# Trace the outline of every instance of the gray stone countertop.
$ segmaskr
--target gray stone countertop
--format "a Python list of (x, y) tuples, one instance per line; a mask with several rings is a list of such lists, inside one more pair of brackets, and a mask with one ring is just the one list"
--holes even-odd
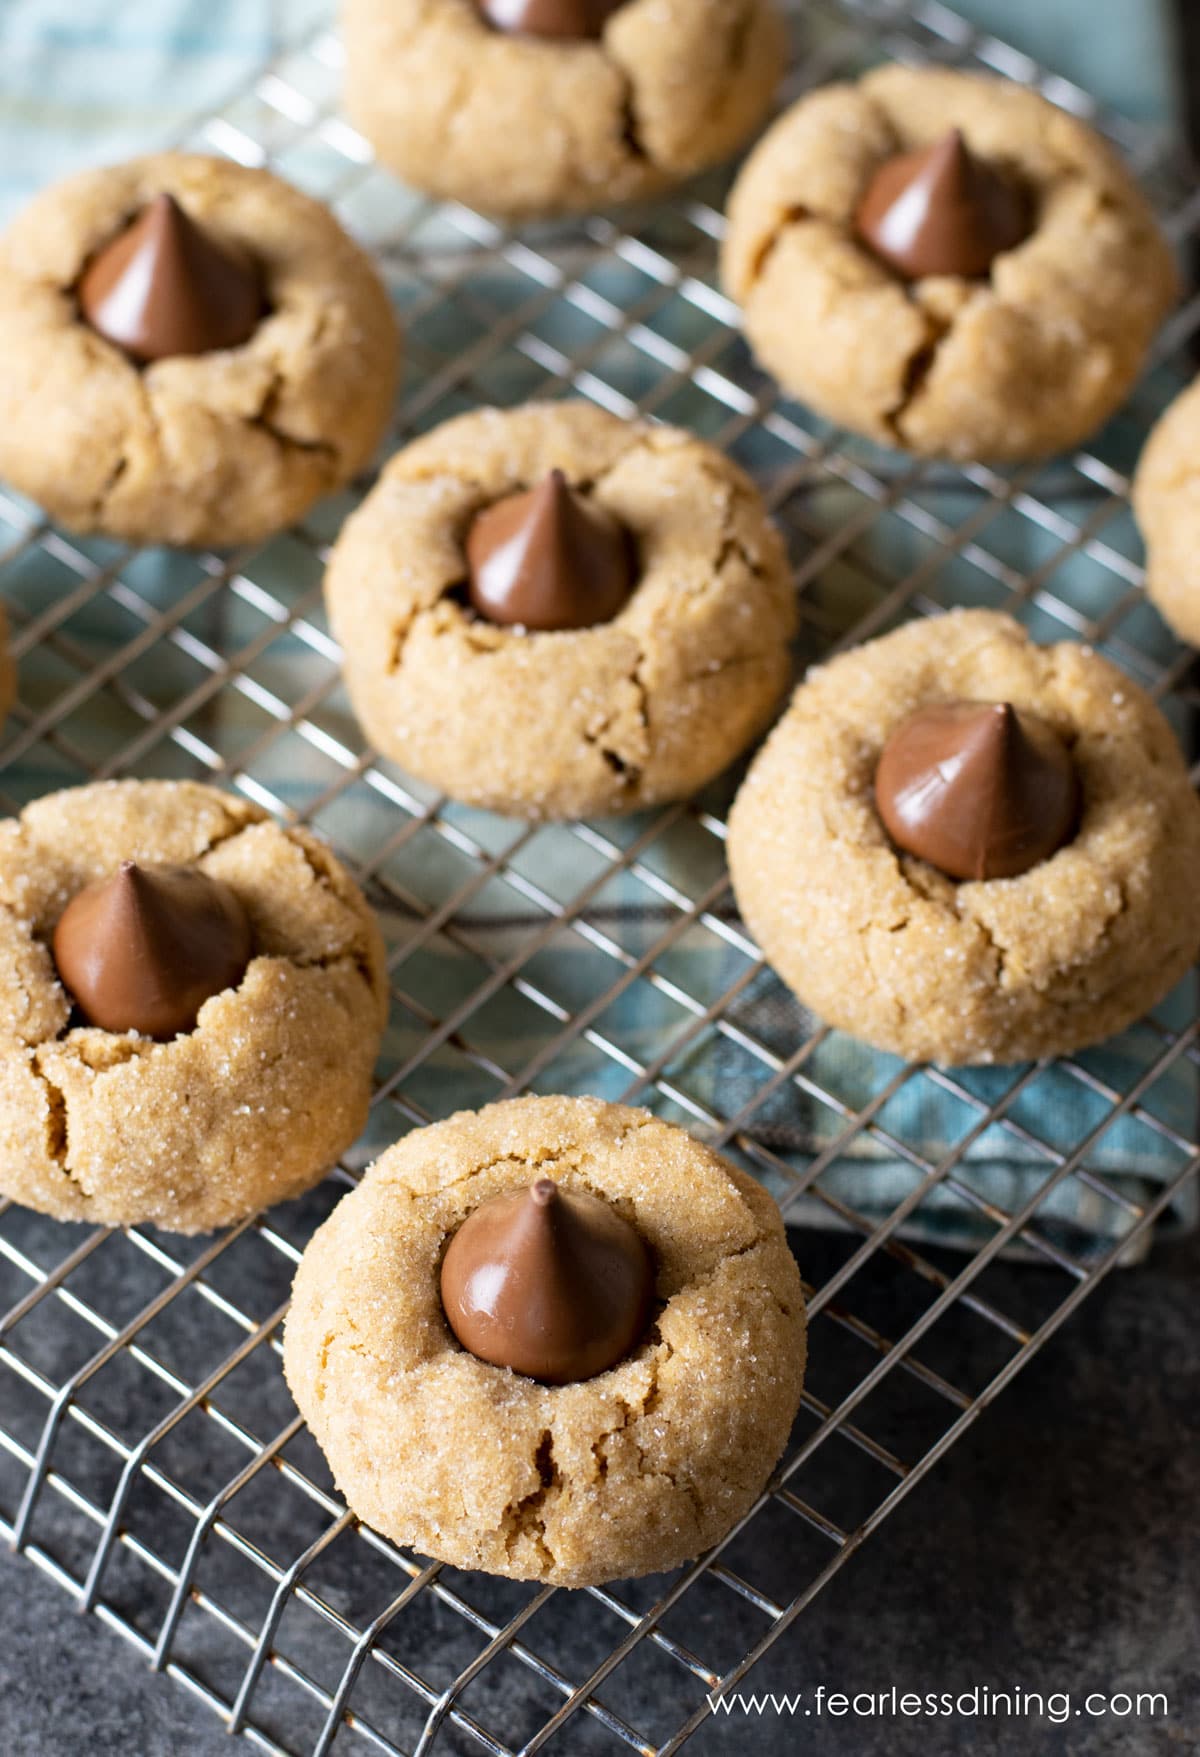
[[(1042, 1691), (1165, 1691), (1170, 1711), (1165, 1722), (1072, 1718), (1064, 1722), (732, 1719), (709, 1723), (689, 1746), (698, 1756), (752, 1751), (770, 1757), (802, 1747), (820, 1757), (940, 1757), (944, 1753), (1097, 1757), (1200, 1751), (1200, 1533), (1200, 1346), (1197, 1341), (1200, 1240), (1160, 1249), (1146, 1267), (1111, 1276), (775, 1647), (750, 1678), (751, 1688), (784, 1691), (824, 1678), (829, 1689), (968, 1690), (977, 1684)], [(59, 1589), (23, 1560), (0, 1552), (0, 1745), (5, 1757), (204, 1757), (233, 1749), (213, 1715), (174, 1684), (151, 1674), (133, 1650), (92, 1618), (79, 1617)], [(550, 1750), (571, 1753), (569, 1726)], [(1012, 1266), (1001, 1277), (1038, 1273)]]

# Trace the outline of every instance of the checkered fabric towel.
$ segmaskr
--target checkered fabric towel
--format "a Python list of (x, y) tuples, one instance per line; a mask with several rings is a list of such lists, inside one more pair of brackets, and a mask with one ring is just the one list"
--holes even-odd
[[(246, 82), (277, 41), (295, 39), (308, 21), (328, 15), (317, 0), (147, 0), (115, 7), (92, 0), (5, 0), (0, 9), (0, 211), (8, 214), (38, 186), (78, 166), (120, 158), (182, 134), (186, 122)], [(947, 1079), (924, 1073), (905, 1081), (877, 1113), (881, 1132), (838, 1143), (844, 1118), (801, 1085), (785, 1082), (753, 1116), (753, 1135), (796, 1164), (829, 1157), (821, 1185), (860, 1212), (884, 1216), (909, 1194), (919, 1173), (888, 1141), (919, 1143), (921, 1159), (935, 1167), (971, 1129), (980, 1108), (1012, 1086), (1012, 1071), (976, 1070)], [(1068, 1153), (1102, 1123), (1111, 1106), (1103, 1088), (1126, 1092), (1161, 1044), (1141, 1029), (1081, 1059), (1092, 1082), (1054, 1068), (1034, 1078), (1007, 1112), (1007, 1126), (988, 1127), (966, 1150), (953, 1185), (938, 1186), (923, 1202), (913, 1230), (935, 1242), (974, 1246), (993, 1232), (989, 1203), (1010, 1213), (1035, 1194), (1048, 1176), (1047, 1156), (1029, 1137)], [(1146, 1108), (1165, 1128), (1124, 1116), (1100, 1135), (1082, 1162), (1136, 1203), (1177, 1173), (1181, 1157), (1168, 1132), (1193, 1137), (1197, 1103), (1195, 1068), (1181, 1060), (1146, 1095)], [(1060, 47), (1064, 14), (1079, 11), (1081, 48), (1107, 40), (1109, 96), (1124, 64), (1141, 82), (1130, 100), (1144, 109), (1160, 33), (1151, 28), (1154, 9), (1117, 0), (1062, 0), (1052, 9), (1037, 4)], [(1084, 1254), (1122, 1236), (1129, 1213), (1074, 1175), (1061, 1183), (1039, 1213), (1044, 1228)], [(900, 1066), (834, 1034), (821, 1043), (803, 1072), (854, 1110), (871, 1103)], [(697, 1050), (691, 1077), (721, 1116), (734, 1117), (761, 1085), (762, 1067), (741, 1055), (734, 1034)], [(796, 1003), (765, 973), (738, 997), (728, 1016), (750, 1020), (757, 1039), (785, 1059), (813, 1028)], [(658, 939), (664, 921), (646, 906), (646, 891), (625, 873), (605, 888), (613, 935), (635, 957)], [(641, 1060), (651, 1060), (661, 1046), (661, 1023), (649, 1014), (645, 988), (637, 984), (605, 1015), (605, 1028)], [(745, 969), (745, 956), (712, 935), (701, 949), (680, 951), (687, 986), (696, 995), (717, 995)], [(502, 996), (472, 1027), (494, 1035), (498, 1061), (521, 1068), (540, 1048), (534, 1023), (506, 1013)], [(559, 1088), (619, 1093), (627, 1078), (617, 1066), (580, 1054), (577, 1066), (560, 1055), (552, 1071)], [(567, 835), (547, 833), (539, 844), (539, 882), (554, 895), (571, 895), (570, 868), (580, 846)], [(482, 949), (501, 959), (518, 947), (531, 924), (480, 905), (473, 930)], [(560, 990), (583, 1008), (602, 977), (589, 953), (556, 950)], [(176, 583), (194, 579), (186, 558), (143, 558), (143, 587), (169, 599)], [(445, 1063), (445, 1091), (438, 1092), (439, 1060), (429, 1065), (426, 1103), (471, 1102)], [(1173, 1230), (1195, 1223), (1195, 1197), (1188, 1191), (1166, 1219)], [(316, 664), (312, 648), (295, 641), (286, 650), (297, 668)], [(58, 780), (34, 753), (31, 792)], [(303, 777), (276, 782), (286, 797), (304, 803)], [(1193, 994), (1177, 996), (1174, 1018), (1186, 1021)], [(227, 691), (219, 712), (236, 717), (241, 699)], [(911, 558), (899, 554), (877, 558), (898, 572)], [(975, 0), (975, 10), (995, 23), (996, 4)], [(686, 1053), (671, 1071), (681, 1081), (688, 1075)], [(1087, 580), (1080, 575), (1080, 607), (1087, 608)], [(829, 1220), (824, 1206), (809, 1211), (818, 1224)], [(444, 974), (449, 993), (462, 977)], [(1098, 78), (1093, 65), (1073, 70)]]

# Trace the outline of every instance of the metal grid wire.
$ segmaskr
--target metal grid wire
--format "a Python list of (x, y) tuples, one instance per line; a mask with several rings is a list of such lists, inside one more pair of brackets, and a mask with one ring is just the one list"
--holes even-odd
[[(298, 1753), (369, 1747), (385, 1752), (677, 1751), (709, 1714), (706, 1695), (741, 1678), (1115, 1263), (1137, 1256), (1200, 1164), (1196, 1127), (1158, 1099), (1166, 1081), (1200, 1077), (1195, 1009), (1179, 1000), (1123, 1039), (1120, 1060), (1081, 1057), (1053, 1068), (1055, 1106), (1037, 1102), (1045, 1068), (996, 1071), (990, 1082), (887, 1062), (801, 1020), (742, 929), (726, 887), (721, 813), (730, 791), (621, 823), (528, 828), (447, 805), (364, 749), (343, 694), (320, 600), (321, 558), (353, 497), (344, 496), (305, 528), (235, 557), (142, 554), (61, 534), (12, 498), (0, 499), (0, 582), (15, 625), (23, 692), (0, 755), (6, 810), (52, 787), (118, 774), (210, 777), (330, 836), (381, 909), (395, 1001), (368, 1139), (317, 1192), (208, 1241), (56, 1225), (6, 1204), (0, 1216), (0, 1525), (19, 1550), (264, 1751)], [(302, 1244), (372, 1154), (410, 1125), (522, 1089), (594, 1090), (648, 1104), (740, 1157), (796, 1216), (825, 1223), (796, 1236), (809, 1281), (812, 1370), (791, 1448), (760, 1504), (713, 1554), (672, 1576), (565, 1595), (424, 1563), (356, 1525), (289, 1402), (279, 1369), (280, 1321)], [(1129, 409), (1091, 449), (1041, 472), (931, 466), (874, 451), (782, 400), (751, 366), (713, 272), (723, 187), (717, 180), (645, 215), (509, 234), (461, 207), (433, 208), (398, 191), (335, 110), (340, 48), (325, 19), (182, 142), (272, 167), (330, 202), (380, 257), (410, 335), (399, 438), (478, 403), (566, 393), (691, 424), (755, 470), (790, 541), (805, 614), (804, 659), (957, 601), (1009, 607), (1045, 638), (1082, 637), (1108, 650), (1184, 724), (1198, 699), (1189, 661), (1146, 607), (1125, 490), (1141, 435), (1183, 376), (1198, 302), (1181, 311)], [(983, 66), (1030, 84), (1111, 131), (1149, 184), (1181, 246), (1200, 220), (1200, 185), (1168, 151), (938, 5), (826, 0), (802, 9), (794, 90), (888, 56)], [(1010, 1207), (976, 1176), (972, 1152), (987, 1139), (1022, 1157), (1027, 1179)], [(836, 1174), (886, 1163), (906, 1190), (881, 1216)], [(1067, 1188), (1108, 1219), (1091, 1253), (1050, 1218)], [(1122, 1154), (1153, 1156), (1161, 1181), (1132, 1195), (1105, 1149), (1117, 1133)], [(948, 1210), (976, 1227), (977, 1248), (957, 1257), (927, 1242)], [(1045, 1273), (1004, 1280), (1001, 1310), (990, 1265), (1017, 1250)]]

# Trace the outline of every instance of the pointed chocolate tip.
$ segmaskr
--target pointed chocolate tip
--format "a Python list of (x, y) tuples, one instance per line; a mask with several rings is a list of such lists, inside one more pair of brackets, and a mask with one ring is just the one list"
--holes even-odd
[(443, 1261), (439, 1285), (446, 1319), (462, 1347), (483, 1361), (553, 1385), (581, 1381), (608, 1369), (632, 1350), (645, 1328), (653, 1293), (653, 1272), (649, 1253), (639, 1233), (603, 1198), (563, 1188), (545, 1177), (529, 1186), (486, 1200), (468, 1216), (451, 1241)]
[(531, 489), (506, 497), (477, 515), (467, 535), (468, 597), (475, 611), (494, 623), (537, 631), (581, 629), (611, 620), (628, 600), (635, 583), (631, 540), (625, 528), (590, 499), (573, 488), (562, 469), (553, 469)]
[(1013, 749), (1022, 736), (1021, 721), (1014, 707), (1007, 701), (974, 705), (974, 711), (962, 718), (964, 741), (989, 751), (989, 760), (1004, 762), (1011, 760)]
[(110, 884), (114, 894), (119, 894), (124, 900), (123, 907), (137, 909), (146, 892), (143, 871), (134, 860), (122, 861)]
[(895, 156), (879, 168), (861, 200), (855, 219), (857, 234), (873, 253), (904, 278), (914, 280), (938, 274), (976, 280), (987, 275), (996, 257), (1024, 241), (1032, 227), (1032, 211), (1028, 193), (1010, 177), (973, 153), (961, 129), (954, 127), (928, 147)]
[(72, 899), (54, 931), (53, 952), (60, 978), (88, 1023), (113, 1032), (131, 1031), (165, 1040), (192, 1029), (205, 1000), (239, 983), (253, 953), (250, 921), (234, 891), (195, 868), (145, 867), (125, 859), (111, 876), (85, 888)]
[(974, 161), (961, 128), (954, 126), (933, 147), (930, 152), (931, 162), (966, 167)]
[(918, 710), (894, 731), (884, 748), (876, 771), (875, 796), (880, 815), (895, 846), (958, 880), (977, 880), (1015, 877), (1050, 857), (1075, 834), (1081, 793), (1072, 755), (1054, 729), (1035, 715), (1022, 713), (1010, 703), (949, 702)]
[(148, 227), (159, 227), (167, 229), (187, 230), (190, 224), (188, 217), (175, 196), (171, 192), (163, 191), (151, 199), (144, 210)]
[(528, 508), (528, 515), (531, 521), (543, 520), (556, 532), (561, 530), (572, 517), (573, 509), (573, 493), (565, 473), (559, 467), (551, 470), (531, 492)]
[(263, 313), (261, 277), (251, 259), (193, 220), (173, 195), (164, 191), (152, 198), (125, 230), (95, 256), (78, 284), (80, 313), (93, 329), (142, 364), (173, 356), (195, 355), (242, 345), (254, 333)]

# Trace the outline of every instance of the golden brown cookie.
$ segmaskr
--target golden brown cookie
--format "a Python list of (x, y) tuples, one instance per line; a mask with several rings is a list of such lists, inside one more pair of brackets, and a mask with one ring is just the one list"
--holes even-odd
[[(1010, 617), (984, 611), (957, 611), (902, 627), (811, 672), (752, 766), (730, 816), (728, 851), (737, 900), (765, 955), (807, 1006), (830, 1024), (908, 1059), (946, 1064), (1007, 1063), (1073, 1051), (1125, 1029), (1181, 980), (1200, 949), (1200, 807), (1172, 731), (1152, 701), (1113, 664), (1076, 642), (1038, 648)], [(876, 809), (872, 781), (886, 739), (914, 709), (953, 699), (1007, 702), (1050, 723), (1071, 748), (1082, 789), (1082, 813), (1076, 834), (1053, 855), (1017, 877), (956, 883), (923, 861), (896, 852)]]
[(765, 116), (785, 64), (786, 36), (771, 0), (629, 0), (610, 16), (599, 40), (549, 39), (498, 32), (486, 22), (474, 0), (344, 0), (343, 21), (347, 60), (346, 102), (350, 116), (371, 142), (381, 161), (414, 186), (438, 197), (513, 217), (591, 209), (650, 195), (726, 158)]
[[(1167, 246), (1142, 195), (1111, 149), (1088, 127), (1022, 86), (947, 70), (893, 65), (805, 96), (776, 123), (750, 157), (731, 194), (722, 269), (725, 287), (742, 308), (747, 337), (763, 365), (819, 414), (883, 443), (927, 454), (1002, 460), (1040, 457), (1079, 443), (1113, 413), (1136, 378), (1155, 330), (1176, 297), (1178, 278)], [(958, 127), (972, 151), (1020, 182), (1033, 202), (1033, 230), (1023, 243), (997, 257), (986, 280), (934, 276), (907, 284), (859, 241), (853, 220), (874, 174), (895, 155), (934, 143)]]
[[(783, 547), (752, 484), (724, 455), (680, 430), (622, 420), (590, 405), (567, 403), (475, 412), (447, 423), (397, 454), (335, 545), (325, 584), (330, 620), (343, 649), (345, 677), (356, 710), (372, 743), (407, 770), (463, 801), (531, 819), (622, 813), (690, 794), (722, 771), (766, 724), (786, 683), (795, 609)], [(615, 618), (590, 628), (531, 633), (479, 619), (461, 601), (467, 530), (478, 511), (543, 479), (555, 466), (625, 525), (636, 539), (639, 584)]]
[[(365, 1521), (394, 1540), (462, 1567), (574, 1587), (671, 1568), (717, 1542), (753, 1505), (783, 1449), (799, 1403), (805, 1356), (805, 1315), (800, 1279), (775, 1202), (760, 1186), (681, 1130), (640, 1111), (591, 1099), (529, 1096), (414, 1131), (384, 1155), (309, 1242), (297, 1273), (283, 1350), (287, 1381), (351, 1506)], [(629, 1357), (587, 1381), (550, 1386), (478, 1359), (458, 1345), (444, 1318), (437, 1282), (449, 1238), (481, 1201), (541, 1177), (605, 1198), (639, 1229), (656, 1258), (656, 1306), (651, 1328)]]
[(1199, 379), (1177, 397), (1155, 425), (1142, 454), (1133, 486), (1133, 506), (1147, 546), (1146, 591), (1172, 629), (1185, 641), (1200, 645), (1200, 383)]
[[(6, 340), (0, 367), (0, 474), (70, 528), (138, 542), (227, 546), (255, 541), (301, 517), (318, 498), (347, 481), (369, 461), (389, 417), (398, 364), (398, 329), (375, 269), (326, 208), (267, 172), (198, 155), (163, 154), (77, 175), (42, 192), (0, 240), (0, 324)], [(166, 192), (225, 244), (243, 248), (262, 271), (267, 312), (242, 346), (140, 365), (83, 321), (75, 294), (86, 266), (154, 197)]]
[[(0, 828), (0, 1188), (6, 1196), (61, 1219), (156, 1224), (182, 1232), (207, 1230), (299, 1193), (314, 1182), (363, 1129), (387, 1001), (382, 944), (372, 913), (348, 873), (318, 839), (302, 829), (282, 830), (254, 805), (206, 786), (184, 782), (122, 781), (82, 787), (42, 798)], [(240, 984), (206, 1001), (194, 1029), (165, 1042), (72, 1024), (70, 1001), (58, 979), (48, 942), (69, 900), (124, 861), (192, 865), (232, 888), (251, 919), (254, 956)]]

